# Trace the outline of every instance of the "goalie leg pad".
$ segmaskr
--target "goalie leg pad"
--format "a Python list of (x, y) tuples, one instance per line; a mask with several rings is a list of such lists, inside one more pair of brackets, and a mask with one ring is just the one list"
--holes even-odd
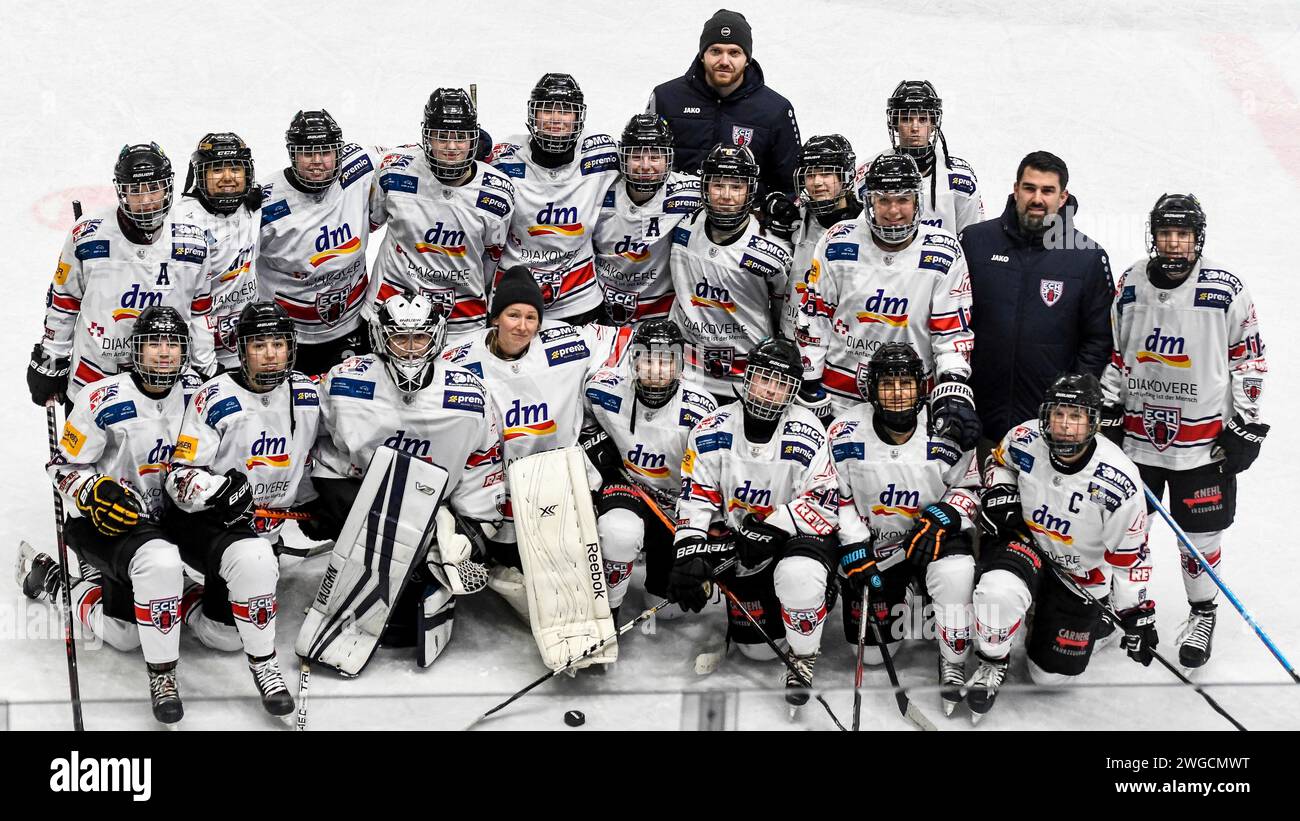
[[(600, 642), (613, 636), (615, 631), (583, 452), (578, 448), (567, 448), (533, 455), (513, 462), (509, 469), (513, 512), (532, 628), (545, 664), (556, 671)], [(617, 641), (613, 641), (575, 666), (575, 670), (595, 663), (610, 664), (617, 658)]]
[(333, 550), (322, 582), (295, 643), (295, 653), (353, 676), (358, 675), (373, 654), (393, 608), (411, 575), (411, 567), (422, 560), (434, 530), (434, 517), (443, 495), (448, 473), (444, 469), (383, 446), (374, 453), (362, 485)]

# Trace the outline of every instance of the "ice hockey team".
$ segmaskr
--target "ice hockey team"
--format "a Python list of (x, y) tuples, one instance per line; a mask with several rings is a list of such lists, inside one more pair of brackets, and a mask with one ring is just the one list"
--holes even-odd
[[(927, 80), (900, 81), (885, 103), (890, 148), (859, 168), (854, 148), (839, 134), (813, 135), (799, 147), (792, 184), (777, 190), (740, 128), (683, 168), (670, 125), (655, 112), (634, 114), (618, 138), (586, 130), (587, 102), (574, 76), (545, 73), (526, 102), (526, 133), (492, 145), (467, 91), (440, 87), (428, 97), (418, 144), (386, 149), (344, 141), (344, 130), (325, 109), (297, 111), (286, 130), (287, 166), (256, 180), (251, 150), (237, 134), (215, 131), (197, 141), (179, 198), (171, 159), (152, 141), (123, 147), (112, 170), (118, 206), (78, 217), (60, 252), (27, 378), (33, 401), (63, 414), (47, 470), (67, 513), (60, 531), (75, 558), (62, 568), (53, 550), (22, 547), (16, 575), (26, 597), (59, 603), (114, 649), (143, 655), (154, 717), (173, 724), (184, 714), (177, 674), (183, 629), (216, 651), (244, 653), (260, 703), (274, 716), (295, 710), (275, 646), (280, 563), (302, 553), (296, 539), (335, 541), (332, 563), (356, 556), (354, 519), (380, 515), (394, 472), (440, 469), (437, 513), (407, 524), (430, 543), (378, 625), (377, 641), (414, 647), (428, 665), (450, 641), (454, 599), (490, 588), (528, 616), (509, 465), (534, 453), (581, 447), (611, 609), (621, 625), (636, 564), (643, 561), (645, 601), (680, 619), (723, 600), (728, 644), (750, 659), (773, 659), (791, 705), (809, 701), (828, 614), (840, 603), (845, 634), (874, 666), (905, 645), (915, 610), (932, 608), (936, 706), (984, 718), (1006, 679), (1013, 642), (1024, 641), (1034, 684), (1074, 681), (1110, 641), (1148, 666), (1158, 644), (1144, 485), (1171, 498), (1172, 515), (1213, 568), (1222, 562), (1240, 474), (1255, 460), (1268, 429), (1259, 410), (1267, 366), (1248, 285), (1222, 261), (1205, 256), (1207, 214), (1193, 194), (1164, 194), (1149, 212), (1149, 253), (1123, 272), (1112, 308), (1114, 351), (1105, 373), (1060, 373), (1036, 414), (1011, 428), (979, 464), (980, 425), (971, 384), (971, 287), (959, 234), (984, 216), (974, 170), (947, 150), (939, 93)], [(1190, 610), (1177, 650), (1184, 668), (1210, 661), (1218, 590), (1194, 556), (1180, 562)]]

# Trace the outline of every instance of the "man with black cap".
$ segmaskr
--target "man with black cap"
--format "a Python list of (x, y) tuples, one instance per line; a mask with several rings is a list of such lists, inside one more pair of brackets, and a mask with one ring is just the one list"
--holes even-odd
[(760, 64), (752, 59), (752, 31), (743, 14), (721, 8), (704, 25), (697, 54), (684, 75), (655, 87), (647, 109), (664, 117), (673, 129), (675, 144), (674, 170), (698, 173), (705, 156), (716, 143), (749, 147), (763, 172), (760, 181), (760, 198), (773, 191), (790, 192), (801, 142), (793, 106), (786, 98), (766, 85)]

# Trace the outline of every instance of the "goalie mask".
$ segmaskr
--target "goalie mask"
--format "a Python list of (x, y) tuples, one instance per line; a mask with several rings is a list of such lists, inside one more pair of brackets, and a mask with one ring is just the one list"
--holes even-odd
[(1090, 374), (1063, 374), (1056, 378), (1046, 392), (1039, 411), (1040, 432), (1053, 455), (1068, 459), (1084, 451), (1098, 432), (1103, 401), (1102, 389), (1096, 377)]
[(866, 397), (885, 426), (891, 430), (901, 432), (913, 430), (916, 425), (917, 417), (927, 398), (924, 364), (912, 345), (900, 342), (890, 342), (882, 345), (871, 358), (864, 378), (859, 376), (858, 389)]
[(764, 339), (757, 344), (749, 354), (743, 382), (741, 401), (746, 415), (755, 419), (769, 422), (779, 419), (793, 403), (802, 382), (802, 359), (795, 343), (782, 337)]
[(131, 366), (140, 383), (153, 388), (169, 388), (177, 381), (188, 362), (189, 334), (186, 322), (175, 309), (167, 306), (155, 305), (145, 309), (136, 320), (130, 336)]
[(424, 295), (395, 294), (380, 305), (370, 325), (371, 347), (381, 359), (399, 391), (406, 394), (411, 394), (427, 386), (432, 379), (436, 359), (442, 350), (446, 332), (446, 325), (441, 314)]
[(684, 353), (684, 338), (675, 322), (664, 319), (644, 320), (635, 330), (630, 351), (631, 369), (638, 401), (652, 408), (661, 407), (671, 399), (679, 386)]

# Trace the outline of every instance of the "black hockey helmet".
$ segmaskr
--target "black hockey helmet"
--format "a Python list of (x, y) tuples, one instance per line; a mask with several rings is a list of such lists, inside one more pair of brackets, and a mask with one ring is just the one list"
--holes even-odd
[(794, 401), (802, 382), (803, 366), (799, 349), (794, 342), (783, 337), (769, 337), (760, 341), (748, 354), (741, 399), (745, 412), (756, 419), (770, 421), (778, 419)]
[[(189, 349), (189, 329), (185, 320), (175, 308), (163, 305), (151, 305), (143, 310), (133, 325), (129, 340), (132, 369), (143, 384), (158, 388), (169, 388), (177, 381), (188, 363)], [(179, 345), (180, 351), (178, 357), (167, 357), (161, 368), (158, 363), (146, 364), (145, 359), (148, 346), (161, 342), (172, 342)]]
[[(639, 192), (653, 192), (663, 185), (672, 169), (674, 157), (674, 135), (666, 120), (655, 114), (643, 113), (632, 116), (623, 131), (619, 149), (620, 170), (629, 188)], [(629, 170), (629, 161), (634, 156), (641, 156), (646, 154), (663, 157), (664, 169), (660, 175), (632, 174)]]
[[(1083, 451), (1098, 431), (1104, 399), (1100, 382), (1093, 374), (1062, 374), (1057, 376), (1046, 391), (1039, 412), (1040, 432), (1052, 453), (1061, 457), (1071, 457)], [(1086, 415), (1086, 428), (1082, 433), (1068, 439), (1060, 438), (1053, 434), (1051, 422), (1054, 410), (1061, 406), (1083, 410)]]
[(649, 319), (641, 322), (634, 331), (630, 348), (631, 373), (639, 400), (650, 407), (660, 407), (674, 395), (678, 387), (683, 366), (685, 340), (679, 327), (674, 321), (667, 319)]
[[(727, 230), (738, 227), (747, 220), (756, 195), (760, 169), (749, 147), (723, 144), (713, 146), (703, 162), (701, 170), (703, 197), (710, 222), (720, 229)], [(715, 203), (710, 193), (710, 183), (728, 178), (744, 180), (747, 186), (747, 193), (742, 203), (736, 205)]]
[[(562, 154), (575, 146), (582, 132), (585, 122), (586, 106), (583, 93), (573, 76), (563, 73), (546, 73), (541, 77), (532, 90), (529, 98), (527, 123), (529, 132), (533, 139), (542, 150), (554, 154)], [(563, 130), (563, 124), (551, 124), (548, 131), (539, 118), (540, 114), (566, 112), (575, 114), (575, 120), (567, 131)]]
[[(847, 195), (851, 196), (851, 185), (856, 168), (856, 156), (849, 141), (840, 134), (812, 136), (800, 150), (793, 182), (796, 191), (802, 191), (809, 211), (815, 214), (825, 214), (835, 210), (841, 198)], [(809, 191), (807, 187), (807, 175), (815, 173), (836, 173), (840, 180), (840, 188), (838, 192)]]
[(446, 334), (446, 325), (441, 311), (424, 295), (404, 291), (389, 297), (377, 306), (369, 327), (372, 348), (382, 361), (398, 390), (405, 394), (411, 394), (427, 386), (433, 376), (436, 358), (441, 354)]
[[(886, 107), (887, 125), (894, 151), (912, 156), (919, 164), (928, 165), (934, 154), (934, 148), (940, 131), (942, 118), (942, 101), (931, 82), (924, 80), (904, 80), (898, 84), (888, 99)], [(899, 131), (901, 118), (916, 114), (927, 114), (932, 127), (926, 144), (921, 146), (905, 146)]]
[[(859, 374), (859, 390), (867, 399), (888, 428), (899, 431), (911, 430), (915, 427), (917, 416), (927, 399), (925, 365), (913, 346), (904, 342), (888, 342), (880, 346), (869, 360), (865, 375)], [(882, 395), (881, 382), (884, 377), (901, 377), (914, 379), (915, 391), (913, 402), (900, 406), (900, 398), (887, 391)]]
[[(1150, 212), (1148, 223), (1148, 249), (1152, 267), (1168, 275), (1178, 277), (1187, 273), (1200, 257), (1206, 237), (1206, 216), (1197, 198), (1192, 194), (1166, 194), (1161, 195)], [(1170, 258), (1161, 254), (1156, 243), (1156, 232), (1163, 228), (1179, 228), (1193, 231), (1195, 236), (1192, 260), (1181, 257)]]
[[(202, 200), (216, 213), (229, 214), (237, 210), (244, 201), (254, 185), (254, 166), (250, 149), (241, 137), (231, 132), (208, 133), (199, 142), (190, 160), (186, 189)], [(241, 190), (210, 190), (206, 175), (209, 170), (243, 168), (244, 182)], [(222, 179), (218, 185), (224, 186), (231, 184)]]
[[(912, 157), (904, 154), (886, 152), (879, 155), (871, 162), (863, 182), (863, 197), (871, 231), (884, 243), (896, 245), (909, 241), (916, 232), (919, 224), (921, 207), (920, 198), (922, 178)], [(881, 226), (876, 218), (873, 194), (891, 195), (911, 194), (915, 203), (913, 218), (909, 223), (897, 226)]]
[[(470, 97), (464, 90), (455, 88), (438, 88), (432, 93), (423, 110), (421, 146), (436, 178), (445, 183), (455, 182), (460, 179), (473, 164), (478, 151), (479, 129), (476, 109)], [(466, 142), (464, 149), (449, 145), (444, 153), (453, 156), (438, 156), (434, 146), (434, 140), (445, 142)]]
[[(344, 143), (342, 130), (329, 113), (323, 110), (299, 111), (294, 117), (285, 135), (287, 149), (290, 156), (290, 170), (300, 186), (308, 191), (321, 191), (330, 187), (340, 174), (339, 155)], [(309, 179), (299, 167), (298, 160), (300, 156), (327, 154), (332, 151), (335, 156), (332, 169), (322, 167), (318, 170), (308, 172), (313, 179)]]
[[(296, 356), (296, 325), (284, 307), (275, 301), (258, 301), (246, 305), (240, 313), (236, 327), (237, 348), (243, 371), (249, 386), (269, 390), (274, 388), (287, 379), (293, 368)], [(287, 360), (282, 368), (253, 373), (249, 360), (249, 346), (253, 341), (268, 338), (284, 338), (287, 342)]]
[[(114, 182), (120, 208), (127, 219), (145, 232), (151, 232), (160, 227), (172, 205), (174, 178), (172, 164), (161, 148), (155, 142), (147, 144), (126, 145), (122, 148), (114, 167)], [(131, 198), (136, 198), (136, 203), (132, 205)]]

